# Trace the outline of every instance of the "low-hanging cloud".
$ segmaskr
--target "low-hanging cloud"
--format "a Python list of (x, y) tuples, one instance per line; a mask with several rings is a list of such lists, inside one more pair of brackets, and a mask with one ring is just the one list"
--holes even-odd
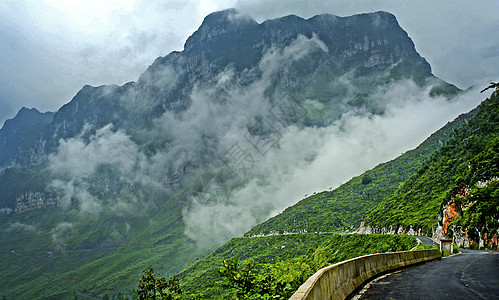
[[(61, 206), (66, 207), (73, 206), (75, 200), (78, 205), (79, 210), (84, 213), (99, 213), (105, 208), (117, 213), (124, 212), (130, 212), (137, 208), (135, 204), (143, 204), (141, 200), (131, 195), (123, 196), (119, 195), (121, 191), (131, 189), (136, 183), (152, 189), (161, 188), (164, 171), (160, 171), (168, 161), (162, 161), (159, 154), (148, 158), (130, 136), (121, 130), (114, 130), (113, 125), (109, 124), (97, 130), (86, 140), (83, 136), (89, 128), (85, 127), (80, 135), (76, 137), (60, 141), (58, 152), (49, 156), (49, 165), (48, 169), (54, 177), (49, 187), (59, 195)], [(107, 201), (106, 206), (102, 201), (103, 196), (114, 195), (114, 199)], [(99, 192), (89, 192), (93, 189)]]
[(461, 113), (468, 111), (477, 105), (483, 97), (475, 91), (471, 91), (450, 102), (446, 99), (429, 97), (428, 91), (422, 90), (409, 80), (392, 85), (389, 89), (379, 92), (378, 96), (384, 98), (388, 105), (384, 115), (359, 115), (352, 113), (346, 114), (339, 120), (330, 126), (321, 128), (306, 128), (288, 127), (282, 134), (277, 147), (272, 148), (264, 157), (259, 156), (260, 160), (252, 170), (252, 176), (245, 185), (230, 191), (230, 195), (226, 201), (209, 205), (193, 201), (192, 206), (184, 211), (184, 218), (187, 227), (186, 234), (197, 241), (208, 244), (218, 244), (232, 237), (241, 235), (255, 225), (273, 216), (302, 199), (305, 195), (334, 188), (380, 163), (387, 161), (415, 147), (431, 134)]
[(20, 231), (33, 232), (37, 232), (38, 230), (36, 226), (16, 221), (16, 222), (9, 223), (7, 228), (4, 230), (7, 232), (16, 232)]
[(87, 143), (80, 137), (60, 141), (57, 155), (54, 155), (49, 158), (50, 164), (50, 169), (54, 174), (65, 175), (72, 177), (81, 177), (90, 175), (98, 165), (105, 163), (115, 165), (119, 165), (121, 170), (127, 173), (132, 172), (136, 163), (140, 163), (144, 158), (138, 149), (138, 146), (130, 140), (128, 136), (120, 130), (114, 132), (112, 124), (109, 124), (104, 127), (97, 130), (95, 134), (90, 137), (90, 141)]

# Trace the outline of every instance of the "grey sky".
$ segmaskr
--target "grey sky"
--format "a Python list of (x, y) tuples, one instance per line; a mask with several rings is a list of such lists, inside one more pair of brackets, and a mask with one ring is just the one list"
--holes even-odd
[(7, 118), (12, 118), (22, 106), (34, 107), (42, 111), (55, 111), (70, 100), (83, 85), (121, 84), (134, 80), (159, 56), (163, 56), (174, 50), (182, 50), (186, 39), (201, 23), (203, 18), (211, 12), (231, 7), (235, 7), (261, 21), (290, 14), (308, 17), (322, 13), (329, 13), (341, 16), (380, 10), (385, 10), (395, 14), (399, 22), (413, 40), (419, 53), (429, 61), (435, 75), (462, 88), (472, 85), (486, 85), (489, 80), (499, 80), (499, 0), (470, 1), (466, 0), (416, 1), (395, 0), (371, 1), (350, 0), (320, 1), (290, 0), (236, 0), (214, 1), (190, 0), (33, 0), (1, 0), (0, 8), (0, 125)]

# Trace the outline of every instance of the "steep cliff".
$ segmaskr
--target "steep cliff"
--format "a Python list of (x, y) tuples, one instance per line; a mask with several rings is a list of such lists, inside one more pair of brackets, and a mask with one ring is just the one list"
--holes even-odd
[[(49, 112), (45, 113), (41, 113), (34, 108), (30, 109), (23, 107), (14, 118), (6, 121), (0, 131), (0, 169), (11, 166), (17, 166), (23, 156), (32, 156), (36, 153), (41, 152), (34, 145), (37, 140), (41, 138), (41, 134), (45, 128), (52, 122), (54, 113)], [(34, 156), (31, 160), (37, 160)]]
[[(158, 59), (134, 82), (119, 86), (84, 87), (65, 105), (54, 114), (47, 114), (22, 132), (10, 130), (9, 143), (4, 137), (4, 151), (0, 153), (0, 167), (17, 166), (27, 168), (56, 163), (62, 147), (73, 141), (81, 141), (80, 150), (103, 130), (110, 135), (124, 134), (138, 152), (130, 159), (132, 164), (145, 165), (136, 159), (149, 161), (160, 159), (155, 164), (166, 172), (142, 170), (141, 173), (150, 173), (149, 180), (168, 189), (172, 188), (172, 174), (204, 172), (218, 167), (213, 164), (225, 150), (227, 137), (236, 135), (245, 136), (252, 145), (279, 139), (283, 128), (294, 125), (300, 128), (329, 126), (347, 113), (363, 115), (384, 113), (388, 101), (379, 94), (382, 87), (403, 80), (413, 80), (423, 89), (431, 89), (430, 94), (436, 94), (443, 89), (450, 96), (459, 90), (433, 76), (429, 64), (416, 52), (413, 42), (391, 14), (382, 12), (344, 17), (320, 15), (307, 19), (289, 16), (260, 23), (231, 9), (208, 15), (197, 31), (187, 40), (183, 51), (171, 53)], [(113, 177), (120, 188), (113, 190), (116, 195), (136, 185), (136, 180), (118, 172)], [(212, 129), (188, 120), (199, 119), (207, 110), (215, 122)], [(86, 174), (84, 179), (107, 177), (99, 171), (107, 168), (96, 165), (93, 174)], [(174, 180), (178, 187), (192, 184), (183, 176)], [(94, 187), (90, 193), (97, 197), (109, 194)], [(191, 130), (191, 140), (187, 141), (178, 132)], [(28, 192), (47, 192), (43, 190), (23, 190), (16, 197)], [(3, 133), (8, 131), (10, 123), (6, 123)], [(16, 144), (15, 140), (22, 137), (24, 142)], [(60, 174), (52, 174), (53, 179), (59, 179)]]
[[(190, 108), (194, 86), (198, 88), (216, 85), (224, 75), (231, 79), (226, 83), (233, 83), (240, 87), (248, 87), (263, 79), (271, 82), (264, 88), (269, 102), (274, 103), (282, 92), (290, 93), (303, 99), (314, 99), (326, 105), (331, 114), (326, 122), (317, 120), (298, 120), (293, 122), (326, 125), (340, 117), (344, 112), (367, 106), (369, 101), (377, 101), (376, 107), (383, 107), (382, 100), (369, 98), (376, 86), (405, 78), (414, 80), (423, 86), (433, 84), (436, 91), (445, 86), (451, 95), (459, 90), (435, 78), (431, 73), (430, 65), (416, 51), (413, 43), (392, 14), (384, 12), (343, 17), (328, 15), (319, 15), (306, 20), (294, 15), (259, 23), (231, 9), (211, 14), (205, 18), (199, 29), (186, 41), (184, 51), (171, 53), (167, 56), (158, 58), (141, 76), (138, 81), (119, 86), (83, 87), (70, 102), (59, 109), (55, 114), (44, 115), (43, 125), (50, 125), (46, 128), (37, 128), (36, 138), (29, 139), (14, 155), (0, 155), (0, 166), (16, 165), (27, 166), (35, 165), (45, 161), (50, 153), (57, 151), (59, 140), (77, 136), (86, 128), (91, 128), (87, 135), (112, 122), (115, 129), (122, 128), (129, 134), (136, 135), (140, 128), (149, 128), (153, 120), (168, 111), (180, 112)], [(228, 87), (220, 86), (214, 93), (213, 97), (225, 97), (223, 89)]]

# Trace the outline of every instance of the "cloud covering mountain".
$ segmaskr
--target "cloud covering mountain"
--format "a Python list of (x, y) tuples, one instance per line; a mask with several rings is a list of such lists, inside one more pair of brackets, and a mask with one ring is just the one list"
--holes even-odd
[[(320, 15), (307, 20), (294, 16), (259, 23), (234, 9), (210, 14), (198, 30), (187, 40), (184, 52), (175, 52), (157, 59), (137, 81), (121, 86), (84, 87), (71, 102), (61, 108), (34, 146), (24, 148), (12, 164), (29, 166), (45, 162), (52, 177), (48, 191), (57, 196), (60, 207), (78, 208), (81, 213), (100, 213), (104, 210), (122, 214), (157, 205), (181, 190), (188, 191), (182, 213), (186, 234), (201, 245), (217, 244), (242, 233), (300, 199), (305, 194), (334, 187), (367, 169), (415, 146), (431, 133), (458, 114), (475, 106), (479, 98), (470, 91), (449, 102), (448, 97), (456, 92), (456, 88), (434, 77), (427, 62), (417, 54), (411, 41), (392, 15), (382, 12), (343, 18), (330, 15)], [(141, 190), (154, 190), (162, 195), (159, 203), (145, 197)]]

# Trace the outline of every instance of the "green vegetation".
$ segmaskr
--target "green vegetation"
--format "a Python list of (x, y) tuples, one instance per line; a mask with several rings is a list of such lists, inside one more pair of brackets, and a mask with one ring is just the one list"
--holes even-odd
[(13, 207), (16, 199), (27, 191), (44, 191), (46, 186), (50, 183), (48, 173), (46, 166), (42, 165), (30, 169), (24, 168), (8, 168), (0, 172), (0, 195), (0, 208), (7, 207)]
[(171, 275), (179, 272), (187, 265), (204, 253), (184, 235), (183, 226), (179, 226), (174, 230), (166, 230), (171, 226), (180, 222), (180, 209), (172, 200), (171, 205), (157, 206), (150, 208), (138, 208), (131, 213), (118, 216), (113, 212), (104, 211), (97, 215), (85, 214), (62, 208), (37, 210), (11, 215), (0, 215), (0, 223), (5, 225), (0, 232), (2, 243), (0, 250), (4, 259), (0, 260), (0, 282), (2, 282), (0, 295), (5, 295), (9, 299), (36, 299), (40, 298), (59, 299), (69, 299), (107, 296), (111, 299), (120, 299), (132, 296), (131, 292), (139, 280), (141, 270), (150, 265), (164, 274)]
[(228, 299), (235, 297), (242, 299), (280, 299), (289, 298), (306, 279), (321, 268), (348, 259), (368, 254), (397, 251), (408, 250), (416, 246), (416, 240), (413, 236), (395, 235), (366, 235), (352, 234), (348, 235), (332, 234), (291, 234), (249, 238), (250, 237), (233, 239), (225, 245), (196, 262), (180, 274), (181, 286), (188, 293), (196, 293), (196, 296), (208, 299)]
[(223, 289), (217, 282), (221, 280), (217, 272), (222, 261), (229, 258), (238, 259), (242, 261), (252, 259), (258, 264), (272, 264), (281, 261), (292, 261), (298, 257), (306, 255), (311, 247), (315, 249), (334, 234), (290, 234), (288, 235), (278, 235), (262, 237), (244, 238), (234, 238), (216, 250), (200, 259), (196, 262), (184, 270), (179, 276), (183, 290), (194, 293), (202, 293), (207, 299), (215, 295), (225, 295), (227, 298), (230, 291)]
[(253, 259), (245, 261), (240, 264), (237, 258), (222, 261), (222, 266), (219, 270), (219, 274), (223, 279), (220, 284), (224, 288), (234, 291), (237, 299), (288, 299), (299, 287), (307, 278), (309, 274), (314, 274), (309, 264), (301, 262), (280, 262), (273, 264), (265, 264), (258, 267)]
[(454, 226), (463, 228), (467, 234), (469, 238), (479, 244), (480, 237), (484, 237), (490, 239), (499, 230), (499, 181), (496, 179), (491, 181), (484, 186), (476, 186), (471, 189), (468, 196), (461, 198), (455, 198), (459, 208), (460, 207), (465, 207), (466, 209), (460, 211), (460, 216), (450, 224)]
[(137, 289), (132, 291), (139, 297), (136, 299), (141, 300), (155, 299), (160, 300), (170, 300), (181, 299), (182, 291), (180, 287), (179, 281), (177, 277), (172, 277), (167, 280), (155, 273), (153, 268), (149, 265), (143, 272), (142, 278), (140, 280)]
[[(365, 219), (366, 223), (379, 228), (393, 226), (401, 226), (405, 228), (412, 226), (416, 229), (421, 229), (426, 233), (431, 233), (432, 229), (438, 225), (438, 215), (442, 207), (452, 200), (460, 202), (459, 196), (464, 188), (471, 188), (471, 195), (463, 199), (469, 203), (476, 201), (476, 205), (471, 205), (469, 211), (461, 210), (463, 217), (455, 224), (463, 226), (474, 237), (474, 233), (493, 233), (497, 228), (497, 183), (488, 181), (499, 176), (499, 97), (497, 92), (478, 107), (466, 124), (454, 130), (453, 137), (442, 147), (390, 197), (378, 205)], [(485, 188), (479, 187), (480, 182), (489, 182)]]
[(434, 246), (427, 245), (423, 243), (419, 243), (416, 248), (413, 249), (414, 251), (419, 250), (437, 249), (439, 248), (439, 245), (437, 244)]

